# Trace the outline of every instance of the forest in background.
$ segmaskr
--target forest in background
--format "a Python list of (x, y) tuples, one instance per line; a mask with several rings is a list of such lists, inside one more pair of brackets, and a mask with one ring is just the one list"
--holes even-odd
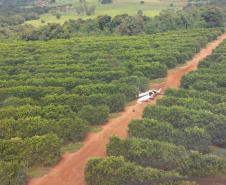
[[(200, 7), (189, 4), (182, 10), (165, 10), (153, 18), (141, 15), (130, 16), (126, 14), (113, 17), (104, 14), (93, 19), (81, 20), (68, 20), (64, 24), (52, 23), (36, 28), (30, 25), (22, 25), (27, 20), (39, 19), (39, 16), (51, 10), (51, 7), (34, 7), (25, 9), (21, 6), (29, 5), (32, 1), (16, 1), (1, 1), (0, 10), (0, 39), (0, 140), (0, 184), (7, 185), (25, 185), (26, 175), (25, 171), (28, 167), (53, 166), (61, 159), (60, 148), (70, 142), (82, 141), (92, 126), (104, 124), (109, 117), (109, 113), (122, 111), (127, 103), (135, 99), (140, 91), (148, 89), (150, 80), (166, 76), (168, 70), (189, 60), (204, 47), (224, 32), (224, 1), (213, 1), (207, 6), (201, 4)], [(107, 152), (110, 157), (106, 159), (93, 159), (87, 164), (86, 179), (88, 184), (99, 184), (102, 174), (102, 165), (109, 163), (121, 165), (117, 174), (122, 174), (120, 170), (129, 170), (127, 175), (120, 177), (114, 174), (114, 178), (108, 178), (109, 182), (128, 183), (175, 176), (180, 177), (187, 173), (192, 175), (193, 164), (184, 164), (184, 167), (171, 172), (167, 169), (173, 162), (185, 160), (189, 157), (198, 155), (208, 149), (207, 144), (220, 144), (224, 147), (225, 135), (224, 130), (225, 120), (224, 116), (225, 102), (224, 91), (225, 85), (224, 74), (224, 58), (223, 49), (219, 49), (220, 57), (215, 52), (216, 61), (223, 65), (213, 65), (214, 57), (208, 58), (200, 63), (199, 68), (210, 68), (201, 70), (200, 74), (193, 73), (183, 77), (181, 84), (184, 89), (191, 89), (178, 93), (173, 90), (167, 90), (165, 94), (183, 94), (180, 99), (171, 97), (158, 102), (156, 106), (149, 106), (144, 113), (144, 119), (130, 124), (130, 137), (125, 141), (132, 149), (128, 148), (128, 156), (119, 157), (127, 152), (122, 153), (114, 148), (125, 148), (123, 139), (112, 137)], [(136, 124), (146, 124), (154, 128), (153, 134), (159, 141), (153, 141), (141, 131), (142, 138), (137, 140), (133, 138), (139, 130), (136, 126), (133, 131), (131, 125)], [(166, 148), (162, 161), (154, 162), (155, 158), (151, 159), (146, 156), (152, 163), (148, 164), (139, 157), (147, 154), (156, 147), (160, 148)], [(209, 170), (216, 170), (215, 174), (221, 176), (225, 169), (225, 163), (214, 156), (207, 156), (206, 160), (212, 160), (219, 168), (214, 167)], [(219, 94), (210, 97), (206, 91), (217, 88)], [(204, 138), (194, 146), (194, 142), (197, 137)], [(188, 94), (198, 98), (184, 100), (184, 95), (187, 99)], [(99, 165), (100, 175), (92, 169)], [(185, 117), (182, 121), (176, 116), (180, 113)], [(156, 113), (155, 117), (148, 115), (150, 110)], [(165, 134), (158, 135), (159, 129), (163, 129)], [(161, 128), (155, 128), (156, 122), (160, 123)], [(202, 96), (208, 98), (203, 101), (198, 99)], [(142, 149), (143, 144), (151, 149)], [(214, 97), (215, 103), (208, 101)], [(170, 157), (174, 153), (177, 159)], [(190, 111), (191, 107), (198, 111)], [(176, 104), (171, 108), (166, 106)], [(187, 127), (193, 122), (193, 127)], [(162, 150), (155, 150), (159, 154)], [(163, 120), (157, 120), (160, 116)], [(165, 143), (169, 140), (171, 144)], [(173, 116), (168, 115), (169, 111)], [(195, 80), (200, 77), (200, 81)], [(175, 154), (175, 149), (179, 154)], [(133, 154), (136, 150), (138, 154)], [(109, 172), (113, 171), (109, 167)], [(160, 173), (164, 169), (164, 174)]]
[(0, 38), (2, 42), (11, 42), (15, 40), (23, 40), (27, 41), (32, 40), (43, 40), (45, 41), (53, 39), (67, 39), (75, 37), (100, 36), (127, 35), (129, 36), (134, 35), (152, 34), (175, 30), (179, 30), (199, 28), (203, 28), (220, 27), (225, 25), (224, 19), (225, 15), (224, 2), (215, 2), (214, 7), (212, 2), (198, 6), (190, 1), (182, 10), (178, 9), (174, 9), (162, 10), (159, 15), (153, 17), (149, 17), (141, 14), (133, 15), (124, 14), (115, 16), (114, 17), (107, 15), (99, 15), (98, 17), (90, 19), (84, 19), (80, 18), (76, 20), (70, 19), (61, 24), (53, 22), (43, 26), (36, 28), (28, 24), (23, 24), (28, 20), (32, 20), (39, 19), (40, 15), (47, 13), (54, 10), (54, 7), (44, 6), (37, 6), (26, 8), (20, 6), (16, 4), (2, 4), (0, 7)]

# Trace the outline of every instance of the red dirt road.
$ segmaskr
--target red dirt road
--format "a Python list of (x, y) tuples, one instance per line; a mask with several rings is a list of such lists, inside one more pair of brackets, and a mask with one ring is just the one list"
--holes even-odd
[[(82, 142), (84, 145), (80, 150), (74, 153), (66, 153), (62, 155), (62, 160), (47, 174), (41, 178), (37, 178), (29, 179), (27, 184), (30, 185), (85, 185), (84, 174), (84, 168), (88, 158), (93, 157), (99, 157), (106, 156), (105, 146), (108, 142), (111, 135), (117, 135), (122, 138), (126, 138), (127, 136), (128, 123), (133, 119), (141, 119), (143, 110), (147, 104), (154, 104), (156, 101), (152, 101), (139, 104), (134, 101), (132, 106), (126, 107), (125, 111), (121, 112), (121, 116), (115, 119), (110, 119), (106, 124), (102, 126), (102, 131), (95, 133), (88, 133), (86, 137), (85, 141)], [(160, 86), (164, 88), (169, 87), (179, 88), (181, 75), (185, 74), (192, 70), (197, 70), (197, 66), (199, 61), (205, 58), (206, 56), (211, 54), (213, 49), (215, 49), (226, 37), (226, 33), (218, 38), (218, 40), (208, 45), (206, 49), (201, 50), (201, 52), (195, 55), (194, 60), (187, 62), (186, 66), (177, 68), (173, 71), (171, 71), (166, 79), (168, 80), (162, 83), (154, 84), (158, 90)], [(155, 99), (160, 98), (162, 95), (158, 95)], [(135, 112), (131, 111), (135, 110)]]

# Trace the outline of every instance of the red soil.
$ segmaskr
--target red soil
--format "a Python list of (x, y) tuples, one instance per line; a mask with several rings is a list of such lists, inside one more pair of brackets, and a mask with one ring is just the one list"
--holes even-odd
[[(121, 116), (115, 119), (109, 119), (107, 123), (102, 126), (102, 131), (95, 133), (88, 133), (86, 137), (85, 141), (82, 142), (84, 145), (80, 150), (74, 153), (64, 153), (60, 162), (47, 174), (41, 178), (28, 179), (28, 185), (85, 185), (84, 174), (84, 168), (87, 162), (88, 158), (93, 157), (106, 157), (105, 145), (109, 142), (109, 137), (113, 135), (117, 135), (122, 138), (126, 138), (127, 136), (128, 123), (133, 119), (138, 119), (142, 118), (142, 113), (145, 107), (149, 104), (155, 104), (155, 99), (154, 101), (146, 102), (139, 104), (135, 100), (132, 105), (133, 106), (126, 107), (125, 111), (121, 112)], [(194, 59), (190, 61), (183, 67), (179, 67), (174, 70), (170, 72), (165, 82), (159, 83), (154, 84), (157, 90), (161, 86), (163, 89), (169, 87), (179, 88), (181, 75), (185, 74), (190, 71), (197, 70), (197, 66), (199, 61), (205, 58), (206, 56), (211, 54), (213, 49), (215, 49), (226, 37), (226, 33), (218, 38), (218, 40), (208, 45), (206, 49), (201, 50), (201, 52), (195, 55)], [(161, 95), (158, 95), (154, 98), (156, 99), (161, 97)], [(135, 112), (132, 111), (135, 110)]]

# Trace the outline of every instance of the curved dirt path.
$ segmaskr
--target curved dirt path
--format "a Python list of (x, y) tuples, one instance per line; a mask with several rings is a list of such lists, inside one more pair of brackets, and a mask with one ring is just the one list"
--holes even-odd
[[(126, 107), (125, 111), (121, 112), (121, 116), (115, 119), (109, 119), (107, 123), (102, 126), (102, 131), (95, 133), (88, 133), (86, 137), (85, 141), (82, 142), (84, 145), (80, 150), (74, 153), (65, 153), (62, 155), (62, 159), (55, 167), (51, 169), (50, 173), (47, 174), (41, 178), (34, 178), (28, 180), (28, 185), (85, 185), (84, 174), (84, 168), (88, 158), (93, 157), (99, 157), (106, 156), (105, 149), (105, 144), (107, 144), (111, 135), (117, 135), (123, 138), (127, 137), (128, 123), (133, 119), (137, 119), (142, 118), (142, 114), (143, 110), (147, 104), (154, 104), (155, 101), (146, 102), (139, 104), (134, 101), (132, 106)], [(179, 67), (172, 71), (170, 71), (166, 81), (161, 83), (154, 84), (158, 90), (160, 86), (164, 88), (169, 87), (179, 88), (181, 75), (185, 74), (192, 70), (197, 70), (197, 66), (199, 61), (205, 58), (206, 56), (211, 54), (213, 49), (215, 49), (226, 37), (226, 33), (218, 38), (218, 40), (208, 45), (206, 49), (201, 50), (201, 52), (195, 55), (192, 61), (187, 62), (186, 66)], [(155, 98), (156, 99), (162, 97), (160, 95)], [(135, 110), (135, 112), (131, 111)]]

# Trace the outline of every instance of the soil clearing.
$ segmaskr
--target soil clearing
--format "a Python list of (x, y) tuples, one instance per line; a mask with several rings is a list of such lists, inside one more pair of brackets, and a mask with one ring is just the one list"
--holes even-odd
[[(133, 101), (131, 106), (126, 107), (125, 112), (120, 112), (121, 116), (114, 119), (112, 118), (108, 120), (106, 124), (102, 126), (102, 131), (95, 133), (88, 133), (84, 141), (82, 142), (84, 145), (80, 150), (74, 153), (64, 153), (60, 162), (47, 174), (41, 178), (28, 179), (28, 185), (85, 185), (84, 174), (84, 169), (87, 162), (88, 158), (93, 157), (105, 157), (106, 155), (105, 145), (109, 142), (109, 137), (113, 135), (117, 135), (123, 138), (127, 138), (128, 123), (133, 119), (141, 119), (144, 108), (149, 104), (154, 104), (156, 99), (161, 97), (161, 95), (156, 95), (155, 100), (151, 100), (148, 102), (144, 102), (140, 104), (136, 102), (136, 100)], [(185, 66), (176, 68), (165, 78), (168, 79), (164, 82), (151, 84), (157, 88), (162, 87), (163, 89), (168, 87), (179, 88), (180, 84), (181, 75), (185, 74), (190, 71), (197, 70), (197, 66), (199, 61), (205, 58), (206, 56), (211, 54), (213, 49), (214, 49), (226, 38), (226, 34), (224, 34), (215, 41), (209, 44), (206, 49), (202, 49), (199, 53), (194, 56), (193, 60), (187, 62)]]

